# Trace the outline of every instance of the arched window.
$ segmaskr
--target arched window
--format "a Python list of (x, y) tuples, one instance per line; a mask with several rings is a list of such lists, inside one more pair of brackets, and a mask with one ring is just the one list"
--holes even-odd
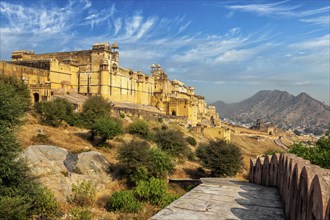
[(35, 93), (33, 94), (34, 100), (35, 103), (39, 102), (39, 94), (37, 93)]

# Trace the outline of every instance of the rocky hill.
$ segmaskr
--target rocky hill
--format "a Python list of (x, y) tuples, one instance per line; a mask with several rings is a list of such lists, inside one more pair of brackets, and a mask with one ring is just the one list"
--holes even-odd
[(306, 93), (302, 93), (296, 96), (293, 95), (285, 91), (273, 90), (264, 90), (256, 93), (256, 94), (249, 98), (237, 103), (227, 104), (221, 101), (218, 101), (212, 104), (216, 106), (218, 112), (222, 118), (226, 118), (235, 122), (248, 125), (252, 125), (258, 118), (265, 122), (271, 122), (284, 129), (292, 129), (306, 133), (322, 134), (330, 125), (330, 107), (313, 98)]

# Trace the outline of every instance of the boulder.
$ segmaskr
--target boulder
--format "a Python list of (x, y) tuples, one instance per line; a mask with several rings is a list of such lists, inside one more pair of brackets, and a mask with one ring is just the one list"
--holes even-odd
[(29, 147), (23, 151), (20, 157), (26, 161), (33, 175), (37, 178), (39, 182), (48, 187), (54, 194), (57, 199), (62, 202), (67, 202), (67, 198), (70, 197), (72, 184), (79, 184), (84, 180), (88, 180), (92, 181), (98, 191), (103, 190), (106, 184), (112, 180), (111, 176), (108, 171), (110, 165), (108, 161), (103, 157), (101, 153), (93, 151), (85, 152), (78, 154), (72, 154), (65, 149), (54, 146), (46, 145), (35, 145)]

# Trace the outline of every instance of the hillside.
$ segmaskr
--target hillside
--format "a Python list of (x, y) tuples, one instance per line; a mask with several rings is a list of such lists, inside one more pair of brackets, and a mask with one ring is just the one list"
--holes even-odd
[(237, 103), (228, 104), (220, 101), (211, 104), (216, 106), (218, 112), (222, 118), (226, 118), (242, 124), (252, 125), (257, 119), (261, 119), (265, 122), (271, 122), (284, 129), (290, 129), (304, 131), (307, 133), (313, 133), (318, 135), (325, 131), (330, 126), (330, 107), (313, 98), (306, 93), (302, 93), (296, 96), (293, 95), (285, 91), (273, 90), (264, 90), (256, 93), (256, 94), (249, 98)]

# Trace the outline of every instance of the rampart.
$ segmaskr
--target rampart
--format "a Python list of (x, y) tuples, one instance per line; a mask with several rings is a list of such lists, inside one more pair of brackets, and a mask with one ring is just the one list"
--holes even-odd
[(292, 219), (303, 220), (307, 219), (324, 220), (330, 220), (330, 170), (320, 168), (319, 166), (313, 165), (307, 160), (300, 158), (293, 154), (275, 154), (272, 156), (258, 157), (260, 158), (250, 160), (250, 168), (249, 181), (261, 185), (274, 187), (278, 187), (283, 202), (287, 219)]

